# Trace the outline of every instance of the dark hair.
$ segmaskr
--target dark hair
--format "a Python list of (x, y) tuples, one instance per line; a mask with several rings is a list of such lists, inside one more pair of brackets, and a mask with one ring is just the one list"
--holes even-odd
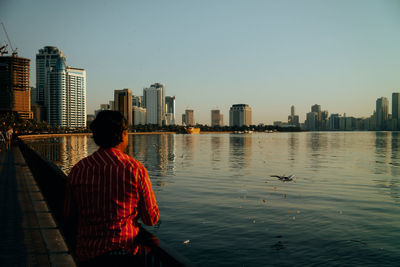
[(103, 148), (110, 148), (115, 146), (122, 142), (122, 132), (128, 129), (127, 121), (119, 111), (104, 110), (99, 113), (98, 114), (95, 119), (90, 125), (90, 128), (93, 133), (93, 139), (97, 145)]

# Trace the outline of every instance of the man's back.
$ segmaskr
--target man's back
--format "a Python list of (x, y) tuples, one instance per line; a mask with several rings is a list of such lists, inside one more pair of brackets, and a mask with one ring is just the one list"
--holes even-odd
[[(78, 211), (77, 257), (83, 261), (93, 258), (106, 252), (121, 249), (128, 251), (135, 251), (135, 246), (133, 242), (139, 231), (137, 220), (140, 216), (145, 224), (152, 225), (158, 221), (159, 214), (158, 208), (147, 172), (142, 164), (124, 153), (114, 148), (100, 149), (75, 165), (68, 177), (68, 186), (71, 190), (73, 199)], [(66, 203), (66, 212), (71, 209), (72, 203)]]

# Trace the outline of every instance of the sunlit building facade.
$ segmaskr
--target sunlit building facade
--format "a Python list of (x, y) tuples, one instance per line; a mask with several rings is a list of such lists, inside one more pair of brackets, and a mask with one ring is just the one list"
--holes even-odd
[(47, 120), (50, 125), (55, 126), (74, 128), (86, 127), (87, 114), (86, 113), (86, 70), (66, 66), (65, 61), (60, 57), (55, 67), (50, 67), (47, 71), (47, 83), (46, 87), (48, 90), (47, 113)]
[(127, 121), (130, 127), (133, 123), (133, 117), (132, 119), (133, 114), (132, 109), (133, 109), (132, 102), (132, 93), (130, 89), (126, 88), (125, 89), (119, 90), (114, 90), (114, 110), (119, 111), (124, 117)]
[(14, 56), (0, 56), (0, 112), (15, 112), (23, 119), (32, 119), (30, 93), (30, 60), (25, 58), (18, 57), (13, 55)]
[(212, 127), (219, 126), (223, 126), (223, 114), (221, 114), (220, 110), (211, 110), (211, 125)]
[(235, 104), (230, 108), (229, 119), (229, 125), (231, 126), (235, 126), (239, 127), (244, 126), (250, 126), (252, 123), (252, 110), (250, 106), (246, 104)]
[(148, 88), (143, 88), (143, 102), (146, 109), (146, 118), (147, 124), (153, 124), (161, 126), (165, 124), (165, 115), (166, 111), (165, 104), (165, 85), (158, 83), (152, 85)]
[(183, 124), (188, 126), (192, 126), (195, 125), (194, 114), (194, 110), (190, 109), (186, 109), (188, 110), (185, 110), (185, 117), (184, 115), (185, 120)]

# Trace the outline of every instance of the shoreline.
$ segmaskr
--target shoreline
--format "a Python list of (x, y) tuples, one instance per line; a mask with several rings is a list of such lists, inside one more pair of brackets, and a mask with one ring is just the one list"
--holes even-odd
[[(52, 138), (68, 136), (92, 136), (92, 133), (67, 133), (63, 134), (39, 134), (27, 135), (23, 135), (17, 136), (21, 139), (35, 139), (48, 138)], [(128, 132), (128, 135), (152, 135), (171, 134), (179, 134), (181, 133), (171, 132)], [(230, 134), (234, 132), (230, 131), (204, 131), (199, 133), (200, 134)], [(185, 134), (187, 133), (182, 133)]]
[[(23, 135), (17, 136), (21, 139), (35, 139), (48, 138), (52, 138), (68, 136), (92, 136), (92, 133), (67, 133), (63, 134), (39, 134), (27, 135)], [(177, 134), (174, 132), (128, 132), (128, 135), (134, 135), (147, 134), (145, 135), (152, 134)]]

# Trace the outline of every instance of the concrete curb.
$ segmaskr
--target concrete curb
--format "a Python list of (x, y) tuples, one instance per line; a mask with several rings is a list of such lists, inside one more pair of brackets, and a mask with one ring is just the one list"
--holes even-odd
[(37, 221), (38, 226), (29, 225), (25, 225), (25, 227), (33, 227), (37, 230), (39, 230), (44, 243), (50, 264), (50, 266), (76, 266), (75, 262), (69, 251), (67, 246), (52, 215), (40, 190), (29, 168), (25, 162), (21, 153), (18, 148), (14, 148), (16, 153), (16, 157), (19, 162), (15, 164), (18, 179), (22, 179), (30, 198), (33, 208)]

